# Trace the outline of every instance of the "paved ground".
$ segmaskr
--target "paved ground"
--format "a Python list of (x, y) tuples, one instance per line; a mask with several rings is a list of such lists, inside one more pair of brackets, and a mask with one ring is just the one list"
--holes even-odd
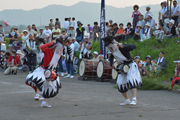
[(62, 83), (62, 88), (57, 96), (53, 99), (49, 99), (49, 104), (53, 106), (52, 108), (41, 108), (39, 102), (33, 100), (34, 95), (34, 91), (29, 87), (24, 84), (26, 73), (16, 75), (4, 76), (0, 71), (0, 120), (171, 120), (179, 120), (180, 106), (179, 102), (180, 100), (180, 94), (175, 92), (159, 91), (138, 91), (138, 100), (139, 104), (135, 107), (129, 106), (119, 106), (119, 103), (124, 101), (123, 97), (120, 94), (114, 87), (114, 84), (106, 83), (100, 83), (93, 81), (83, 81), (77, 80), (77, 76), (75, 79), (61, 79)]

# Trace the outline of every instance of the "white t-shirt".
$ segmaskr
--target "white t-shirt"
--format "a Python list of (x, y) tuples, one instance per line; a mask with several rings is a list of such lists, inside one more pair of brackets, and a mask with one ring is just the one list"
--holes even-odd
[(162, 16), (164, 13), (163, 14), (163, 9), (162, 7), (159, 11), (160, 15), (160, 20), (162, 20)]
[(45, 33), (46, 33), (49, 37), (52, 33), (50, 29), (46, 30), (46, 29), (42, 32)]
[(64, 24), (64, 28), (66, 28), (66, 30), (69, 26), (69, 21), (65, 21)]

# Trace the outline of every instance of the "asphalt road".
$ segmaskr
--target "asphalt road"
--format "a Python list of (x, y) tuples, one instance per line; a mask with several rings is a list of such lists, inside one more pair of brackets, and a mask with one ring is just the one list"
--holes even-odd
[[(49, 104), (52, 105), (52, 108), (40, 108), (40, 101), (34, 101), (33, 98), (35, 94), (32, 88), (24, 84), (27, 73), (19, 73), (16, 75), (5, 76), (1, 71), (0, 74), (0, 120), (179, 120), (180, 106), (179, 102), (180, 100), (180, 94), (176, 92), (158, 91), (145, 91), (139, 90), (137, 96), (139, 104), (136, 106), (119, 106), (119, 102), (124, 102), (123, 98), (116, 88), (114, 88), (114, 84), (108, 83), (101, 83), (93, 81), (81, 81), (77, 79), (77, 75), (74, 79), (67, 79), (61, 78), (62, 88), (59, 94), (54, 98), (49, 100)], [(132, 99), (130, 90), (129, 94)]]

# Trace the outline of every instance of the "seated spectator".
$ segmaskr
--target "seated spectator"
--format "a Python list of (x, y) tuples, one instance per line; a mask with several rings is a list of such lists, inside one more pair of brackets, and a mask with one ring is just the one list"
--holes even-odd
[(8, 68), (8, 59), (11, 54), (10, 52), (6, 52), (4, 57), (4, 61), (3, 68)]
[(79, 43), (77, 42), (75, 36), (74, 38), (73, 36), (72, 41), (74, 44), (74, 52), (80, 51), (79, 50), (79, 46), (80, 47)]
[(141, 36), (143, 35), (141, 32), (142, 27), (141, 27), (140, 23), (138, 26), (137, 24), (137, 30), (136, 28), (135, 33), (133, 37), (134, 40), (141, 40)]
[(17, 55), (20, 59), (21, 66), (23, 66), (24, 61), (23, 57), (24, 59), (24, 54), (20, 51), (22, 50), (17, 50), (16, 55), (17, 53)]
[(99, 58), (98, 53), (99, 52), (95, 51), (93, 53), (93, 60), (97, 62), (99, 61)]
[(120, 23), (119, 26), (120, 27), (115, 35), (117, 41), (119, 42), (121, 40), (125, 29), (123, 27), (123, 23)]
[(144, 65), (144, 70), (143, 75), (153, 76), (152, 75), (152, 73), (156, 72), (155, 71), (155, 66), (151, 61), (151, 56), (149, 55), (147, 56), (146, 57), (146, 63)]
[(73, 25), (71, 25), (69, 30), (67, 30), (67, 33), (68, 37), (74, 38), (75, 37), (75, 33)]
[(157, 73), (158, 73), (158, 77), (160, 73), (160, 72), (166, 69), (167, 67), (167, 63), (165, 58), (164, 57), (164, 52), (160, 52), (159, 54), (159, 58), (157, 60), (157, 65), (159, 65), (155, 68)]
[(117, 32), (119, 28), (118, 27), (117, 23), (114, 23), (113, 26), (113, 35), (114, 37)]
[(106, 61), (109, 61), (111, 54), (110, 50), (108, 53), (107, 51), (107, 57)]
[(26, 40), (28, 40), (29, 39), (28, 32), (29, 31), (25, 30), (23, 31), (22, 42), (22, 48), (23, 50), (26, 46)]
[(18, 56), (17, 56), (15, 51), (12, 51), (11, 54), (8, 59), (9, 67), (5, 70), (4, 75), (9, 75), (10, 73), (15, 74), (17, 74), (17, 70), (19, 65), (20, 65), (20, 60)]
[(142, 64), (140, 64), (140, 56), (136, 55), (134, 58), (134, 62), (137, 63), (140, 74), (141, 74), (141, 76), (144, 71)]
[(149, 12), (148, 17), (151, 22), (150, 23), (150, 27), (152, 30), (156, 30), (155, 29), (156, 24), (154, 19), (152, 13), (150, 13)]
[(35, 37), (37, 34), (37, 32), (33, 29), (32, 29), (31, 25), (28, 25), (28, 34), (33, 34)]
[(0, 24), (0, 35), (1, 33), (4, 38), (4, 34), (5, 34), (3, 26)]
[(99, 55), (99, 60), (104, 60), (104, 55)]
[(76, 56), (76, 53), (74, 53), (73, 60), (73, 67), (75, 72), (73, 73), (78, 73), (79, 65), (79, 60)]
[(164, 28), (164, 24), (162, 23), (161, 22), (158, 29), (154, 31), (154, 35), (157, 37), (155, 38), (159, 40), (158, 41), (162, 39), (166, 33), (166, 29)]
[(17, 38), (12, 44), (13, 46), (13, 48), (15, 51), (20, 50), (21, 46), (21, 44)]
[(133, 34), (134, 30), (130, 27), (132, 26), (130, 22), (127, 23), (127, 28), (125, 28), (125, 30), (123, 34), (123, 39), (125, 39), (125, 41), (126, 41), (133, 36), (134, 32)]
[(99, 41), (100, 33), (100, 27), (98, 26), (98, 22), (94, 22), (93, 32), (94, 34), (93, 35), (94, 37), (93, 38), (94, 43), (96, 40)]
[(176, 34), (178, 35), (178, 39), (179, 39), (177, 43), (177, 44), (180, 43), (180, 22), (176, 28)]
[(12, 28), (10, 33), (9, 34), (9, 48), (11, 52), (13, 48), (13, 42), (17, 40), (18, 40), (18, 36), (15, 32), (14, 28)]
[(174, 24), (174, 20), (172, 18), (169, 23), (169, 31), (166, 36), (163, 37), (162, 41), (167, 38), (171, 38), (175, 36), (176, 34), (175, 25)]
[(106, 33), (107, 35), (112, 36), (113, 36), (113, 25), (109, 25), (109, 29)]
[(139, 16), (139, 21), (137, 23), (138, 26), (140, 24), (142, 28), (141, 27), (141, 32), (144, 33), (145, 25), (144, 16), (142, 15)]
[(177, 60), (175, 61), (174, 62), (176, 66), (175, 71), (175, 76), (170, 79), (171, 81), (171, 85), (169, 89), (168, 90), (168, 91), (172, 91), (174, 85), (176, 84), (180, 84), (180, 77), (177, 76), (180, 76), (179, 69), (180, 71), (180, 60)]
[(134, 11), (132, 14), (133, 22), (133, 29), (135, 29), (138, 21), (139, 20), (139, 16), (142, 14), (138, 11), (139, 7), (138, 5), (134, 5), (133, 7)]
[(150, 28), (150, 23), (148, 23), (150, 22), (146, 23), (145, 27), (146, 25), (146, 28), (144, 34), (143, 35), (143, 39), (142, 37), (141, 41), (146, 40), (151, 38), (153, 30)]
[(40, 28), (39, 30), (40, 32), (37, 36), (37, 38), (40, 38), (44, 40), (43, 44), (44, 42), (44, 45), (47, 41), (48, 39), (49, 41), (49, 37), (46, 33), (42, 32), (44, 31), (43, 28)]
[(54, 40), (58, 37), (60, 37), (61, 31), (59, 28), (58, 24), (57, 23), (55, 27), (52, 31), (52, 39)]

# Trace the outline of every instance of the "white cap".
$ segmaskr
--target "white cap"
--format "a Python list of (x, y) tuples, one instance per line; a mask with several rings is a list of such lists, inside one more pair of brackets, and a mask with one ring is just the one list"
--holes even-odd
[(175, 21), (172, 19), (168, 22), (171, 22), (173, 25)]
[(102, 54), (100, 55), (99, 54), (99, 58), (101, 56), (104, 57), (104, 55)]
[(140, 60), (140, 55), (139, 57), (138, 55), (134, 57), (134, 59), (139, 58)]
[(151, 9), (151, 7), (149, 6), (147, 6), (145, 7)]
[(153, 17), (152, 13), (149, 13), (148, 16)]
[(98, 53), (99, 52), (95, 51), (92, 53), (98, 55)]
[(89, 38), (89, 37), (90, 36), (86, 35), (85, 34), (84, 39)]
[(152, 25), (148, 22), (147, 21), (146, 26), (150, 26), (149, 27)]
[(176, 61), (173, 62), (175, 63), (180, 63), (180, 60), (176, 60)]
[(110, 50), (107, 54), (111, 54)]

